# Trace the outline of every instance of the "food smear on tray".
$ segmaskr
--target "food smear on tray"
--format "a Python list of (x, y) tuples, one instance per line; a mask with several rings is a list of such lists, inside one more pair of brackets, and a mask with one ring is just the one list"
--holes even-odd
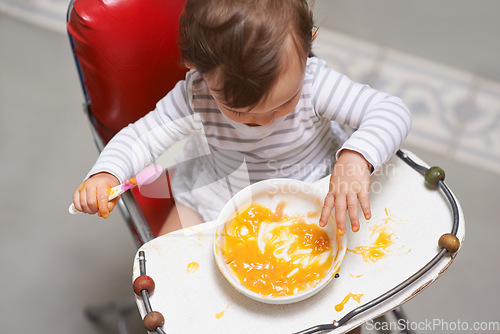
[(260, 204), (254, 203), (237, 213), (235, 217), (225, 224), (221, 249), (224, 260), (241, 284), (250, 290), (265, 296), (276, 297), (293, 295), (313, 287), (329, 273), (334, 257), (332, 244), (326, 231), (317, 224), (305, 221), (308, 214), (291, 216), (284, 214), (285, 201), (280, 201), (274, 212)]
[(385, 212), (386, 216), (383, 220), (383, 222), (369, 227), (372, 237), (377, 234), (376, 240), (371, 244), (367, 246), (362, 246), (356, 247), (352, 249), (347, 249), (348, 252), (354, 253), (362, 256), (364, 261), (367, 263), (374, 263), (384, 258), (392, 252), (392, 247), (394, 243), (393, 239), (394, 233), (388, 224), (395, 221), (395, 218), (386, 207)]
[(229, 303), (227, 306), (223, 311), (216, 313), (215, 318), (217, 319), (221, 319), (224, 315), (225, 313), (228, 309), (230, 305)]
[(338, 312), (341, 312), (344, 308), (345, 304), (351, 299), (352, 299), (359, 303), (361, 302), (361, 297), (365, 296), (363, 295), (365, 294), (357, 294), (349, 293), (340, 303), (335, 306), (335, 310)]
[(196, 272), (199, 268), (199, 263), (195, 262), (192, 262), (188, 264), (187, 268), (187, 272), (191, 274)]
[(377, 238), (371, 245), (367, 246), (362, 246), (356, 247), (352, 249), (347, 249), (348, 252), (351, 252), (362, 256), (364, 261), (368, 263), (372, 263), (376, 262), (385, 257), (390, 253), (389, 249), (393, 244), (392, 237), (393, 233), (386, 230), (381, 230)]

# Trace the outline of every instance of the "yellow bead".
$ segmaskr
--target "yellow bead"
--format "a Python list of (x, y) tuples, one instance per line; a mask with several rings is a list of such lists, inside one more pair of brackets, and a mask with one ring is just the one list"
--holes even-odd
[(458, 238), (454, 235), (449, 233), (445, 234), (443, 234), (439, 239), (438, 243), (441, 248), (445, 248), (447, 251), (451, 253), (455, 253), (460, 247), (460, 242)]

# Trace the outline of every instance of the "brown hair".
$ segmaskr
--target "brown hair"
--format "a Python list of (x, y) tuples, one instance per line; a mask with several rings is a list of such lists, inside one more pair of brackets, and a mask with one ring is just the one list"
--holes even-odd
[(222, 94), (227, 105), (234, 108), (252, 107), (265, 97), (277, 79), (281, 66), (284, 49), (285, 40), (291, 36), (297, 49), (298, 55), (306, 57), (311, 48), (314, 25), (312, 12), (306, 0), (187, 0), (180, 18), (179, 35), (179, 45), (184, 62), (193, 66), (203, 75), (217, 69), (222, 81), (221, 87), (217, 87)]

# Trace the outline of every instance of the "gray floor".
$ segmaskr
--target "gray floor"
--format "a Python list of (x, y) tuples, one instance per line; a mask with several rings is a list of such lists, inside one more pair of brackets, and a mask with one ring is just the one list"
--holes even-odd
[[(125, 298), (131, 291), (131, 272), (135, 246), (119, 215), (114, 215), (106, 221), (88, 216), (68, 216), (67, 209), (73, 189), (89, 168), (97, 156), (86, 121), (81, 109), (82, 97), (66, 36), (50, 32), (0, 14), (0, 183), (4, 190), (0, 195), (1, 222), (0, 259), (2, 295), (0, 306), (0, 332), (8, 334), (29, 332), (44, 333), (115, 333), (110, 319), (99, 327), (85, 320), (83, 313), (84, 306)], [(500, 176), (479, 170), (409, 147), (431, 165), (439, 165), (447, 171), (447, 182), (461, 201), (467, 222), (466, 243), (452, 267), (437, 282), (406, 304), (406, 310), (414, 323), (441, 319), (449, 323), (499, 322), (500, 296), (500, 270), (498, 258), (498, 238), (500, 227), (497, 211), (499, 200)], [(137, 313), (132, 313), (128, 319), (137, 334), (141, 332)], [(472, 331), (452, 331), (466, 333)]]

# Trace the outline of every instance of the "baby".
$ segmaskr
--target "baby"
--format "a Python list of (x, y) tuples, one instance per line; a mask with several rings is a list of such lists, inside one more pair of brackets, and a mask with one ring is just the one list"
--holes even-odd
[[(107, 217), (118, 199), (108, 202), (106, 190), (135, 175), (178, 141), (186, 140), (184, 163), (177, 166), (173, 175), (172, 186), (176, 207), (168, 217), (162, 234), (180, 226), (214, 220), (228, 199), (237, 191), (247, 185), (263, 179), (286, 177), (312, 182), (330, 174), (330, 186), (321, 213), (320, 224), (324, 226), (334, 207), (339, 235), (344, 233), (347, 212), (353, 232), (359, 229), (358, 204), (367, 220), (371, 215), (368, 195), (371, 173), (380, 168), (399, 147), (411, 127), (411, 115), (400, 99), (359, 84), (328, 67), (324, 61), (309, 55), (316, 34), (312, 12), (306, 0), (187, 0), (180, 19), (179, 44), (184, 63), (190, 70), (150, 113), (122, 130), (108, 143), (84, 182), (74, 192), (73, 201), (78, 211)], [(348, 140), (339, 123), (356, 129)]]

